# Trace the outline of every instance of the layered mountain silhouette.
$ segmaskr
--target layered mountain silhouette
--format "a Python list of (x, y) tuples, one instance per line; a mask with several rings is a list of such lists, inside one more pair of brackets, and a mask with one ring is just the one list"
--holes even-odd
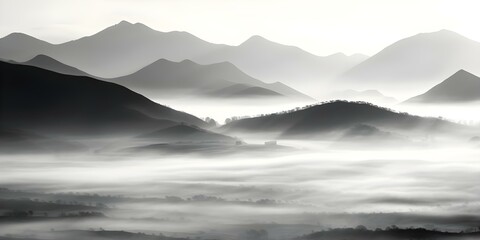
[(38, 55), (31, 59), (27, 61), (22, 63), (23, 64), (37, 67), (56, 72), (69, 75), (80, 76), (89, 76), (89, 74), (82, 71), (76, 68), (69, 66), (58, 61), (48, 56), (41, 54), (42, 55)]
[(323, 80), (334, 77), (366, 59), (367, 57), (359, 54), (351, 56), (347, 56), (340, 53), (324, 57), (316, 56), (297, 47), (284, 45), (270, 41), (260, 36), (253, 36), (238, 46), (223, 46), (219, 50), (213, 51), (205, 55), (192, 59), (197, 62), (207, 64), (227, 61), (232, 63), (248, 74), (256, 78), (268, 81), (281, 81), (298, 88), (307, 93), (312, 93), (312, 85), (318, 85)]
[(191, 115), (157, 104), (142, 96), (120, 85), (82, 76), (73, 76), (61, 74), (35, 67), (24, 65), (0, 62), (1, 77), (0, 81), (1, 91), (1, 112), (0, 125), (6, 129), (15, 129), (43, 134), (63, 135), (82, 134), (108, 134), (139, 133), (176, 125), (181, 122), (199, 126), (206, 126), (205, 122)]
[(39, 54), (45, 54), (66, 64), (81, 69), (98, 77), (114, 77), (129, 74), (161, 58), (177, 61), (192, 58), (218, 48), (222, 45), (211, 44), (185, 32), (164, 32), (156, 31), (140, 23), (133, 24), (126, 21), (122, 21), (91, 36), (55, 45), (44, 42), (24, 34), (12, 34), (0, 40), (0, 57), (17, 61), (25, 61)]
[(48, 52), (54, 46), (47, 42), (38, 39), (23, 33), (12, 33), (0, 39), (0, 58), (7, 60), (13, 60), (18, 62), (22, 62), (27, 61), (40, 54)]
[(197, 95), (208, 97), (240, 98), (251, 97), (286, 97), (307, 100), (313, 99), (281, 83), (268, 84), (253, 78), (244, 73), (231, 63), (225, 62), (207, 65), (201, 65), (189, 60), (185, 60), (180, 62), (173, 62), (165, 59), (161, 59), (134, 73), (120, 78), (106, 79), (106, 80), (117, 83), (139, 92), (153, 98), (160, 96), (171, 96), (176, 97), (188, 95), (190, 98)]
[(433, 85), (438, 83), (438, 79), (444, 79), (459, 69), (465, 69), (477, 74), (480, 73), (480, 61), (477, 60), (480, 53), (480, 43), (476, 42), (454, 32), (446, 30), (429, 33), (423, 33), (403, 39), (387, 47), (373, 56), (349, 70), (338, 79), (335, 84), (344, 84), (349, 88), (362, 88), (367, 87), (377, 89), (389, 95), (396, 96), (410, 96), (418, 94), (428, 89)]
[(304, 87), (315, 85), (320, 81), (336, 76), (365, 59), (363, 55), (346, 56), (340, 53), (325, 57), (320, 57), (309, 53), (296, 47), (283, 45), (269, 41), (256, 35), (238, 46), (232, 46), (209, 43), (186, 32), (162, 32), (154, 30), (140, 23), (133, 24), (126, 21), (122, 21), (93, 35), (64, 43), (54, 45), (20, 33), (14, 33), (0, 39), (0, 58), (23, 62), (41, 54), (49, 56), (61, 62), (102, 78), (113, 78), (133, 73), (155, 61), (162, 58), (177, 62), (187, 59), (203, 64), (208, 64), (224, 62), (231, 62), (247, 74), (257, 78), (271, 82), (281, 81), (293, 86), (303, 87), (304, 90), (311, 91), (312, 87)]
[(404, 103), (452, 103), (469, 102), (476, 101), (480, 100), (480, 78), (464, 70), (460, 70), (439, 84), (435, 86), (423, 94), (409, 99)]
[(383, 131), (395, 131), (400, 133), (407, 132), (407, 133), (418, 132), (421, 134), (425, 134), (444, 131), (456, 126), (455, 124), (435, 118), (424, 118), (396, 112), (366, 103), (360, 102), (335, 101), (294, 111), (290, 111), (258, 117), (243, 119), (231, 122), (223, 126), (222, 130), (226, 132), (235, 132), (239, 133), (243, 132), (256, 133), (275, 133), (279, 134), (281, 138), (326, 136), (330, 134), (342, 133), (360, 124), (364, 126), (366, 125), (377, 128)]

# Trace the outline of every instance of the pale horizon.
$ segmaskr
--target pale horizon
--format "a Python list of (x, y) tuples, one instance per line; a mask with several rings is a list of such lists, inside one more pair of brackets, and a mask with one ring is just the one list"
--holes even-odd
[[(0, 18), (3, 24), (0, 28), (0, 37), (15, 32), (21, 32), (51, 43), (57, 44), (92, 35), (123, 20), (133, 23), (140, 22), (156, 30), (164, 32), (175, 31), (186, 31), (208, 42), (231, 45), (238, 45), (253, 35), (258, 35), (275, 42), (299, 47), (318, 56), (326, 56), (340, 52), (349, 55), (356, 54), (373, 55), (389, 45), (399, 40), (419, 33), (434, 32), (444, 29), (450, 30), (476, 41), (480, 40), (480, 32), (474, 24), (480, 21), (480, 17), (473, 12), (478, 4), (476, 1), (384, 1), (372, 0), (359, 2), (350, 0), (344, 0), (332, 2), (324, 1), (234, 1), (230, 0), (184, 1), (94, 1), (71, 2), (54, 0), (44, 1), (33, 1), (23, 0), (19, 1), (1, 0), (0, 5)], [(22, 18), (19, 22), (18, 12), (22, 12)]]

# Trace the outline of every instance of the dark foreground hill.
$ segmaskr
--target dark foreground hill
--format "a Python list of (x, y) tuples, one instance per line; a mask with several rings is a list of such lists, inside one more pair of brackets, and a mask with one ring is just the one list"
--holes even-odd
[(58, 134), (62, 135), (79, 134), (83, 135), (94, 134), (108, 134), (139, 133), (171, 126), (182, 122), (203, 127), (206, 123), (194, 116), (154, 103), (145, 97), (117, 84), (102, 81), (87, 77), (66, 75), (30, 66), (0, 62), (1, 80), (0, 111), (1, 115), (0, 124), (4, 129), (15, 129), (35, 132), (43, 134)]
[(293, 137), (313, 137), (333, 133), (339, 133), (361, 124), (371, 126), (383, 130), (393, 130), (397, 132), (417, 132), (423, 134), (428, 134), (445, 131), (458, 126), (450, 122), (434, 118), (424, 118), (403, 113), (399, 113), (367, 103), (358, 102), (334, 101), (297, 110), (279, 113), (258, 117), (243, 119), (231, 122), (221, 128), (227, 132), (276, 133), (286, 138)]
[(472, 232), (468, 233), (460, 232), (445, 232), (434, 230), (429, 230), (421, 228), (401, 229), (394, 226), (384, 230), (378, 229), (374, 231), (369, 230), (362, 226), (358, 226), (356, 229), (351, 228), (333, 229), (327, 231), (317, 232), (298, 238), (304, 240), (420, 240), (429, 239), (433, 240), (450, 239), (460, 240), (465, 239), (480, 239), (480, 232)]

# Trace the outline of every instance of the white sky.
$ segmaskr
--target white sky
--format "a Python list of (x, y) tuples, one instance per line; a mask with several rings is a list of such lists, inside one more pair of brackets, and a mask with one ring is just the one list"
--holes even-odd
[(309, 0), (77, 0), (0, 0), (0, 38), (12, 32), (22, 32), (53, 43), (59, 43), (93, 34), (122, 20), (141, 22), (157, 30), (164, 31), (187, 31), (209, 42), (237, 45), (252, 35), (259, 35), (280, 43), (298, 46), (317, 55), (326, 55), (341, 51), (347, 54), (360, 53), (372, 55), (388, 45), (400, 39), (421, 32), (429, 32), (445, 29), (454, 31), (480, 42), (480, 13), (480, 1), (476, 0)]

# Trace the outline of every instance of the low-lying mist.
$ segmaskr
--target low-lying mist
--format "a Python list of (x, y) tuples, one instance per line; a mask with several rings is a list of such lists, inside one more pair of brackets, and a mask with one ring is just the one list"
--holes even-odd
[[(15, 234), (23, 233), (27, 229), (39, 231), (81, 229), (112, 229), (139, 232), (174, 234), (185, 237), (207, 231), (215, 236), (223, 234), (236, 234), (253, 226), (269, 229), (270, 236), (293, 237), (331, 227), (355, 226), (360, 224), (373, 228), (382, 228), (394, 224), (405, 227), (414, 226), (432, 226), (447, 230), (461, 230), (474, 226), (478, 219), (472, 218), (474, 213), (480, 211), (480, 167), (478, 163), (480, 148), (468, 143), (448, 146), (425, 145), (413, 147), (362, 145), (321, 141), (280, 141), (276, 144), (293, 147), (290, 151), (260, 155), (247, 151), (237, 154), (218, 155), (214, 157), (198, 154), (159, 155), (154, 153), (135, 153), (119, 151), (92, 151), (51, 154), (17, 154), (0, 156), (0, 183), (5, 189), (0, 198), (21, 199), (58, 203), (57, 210), (49, 213), (49, 217), (61, 216), (62, 212), (68, 213), (75, 212), (67, 209), (63, 210), (61, 204), (76, 204), (99, 207), (90, 211), (101, 212), (106, 217), (86, 218), (51, 219), (47, 221), (9, 221), (0, 223), (0, 231)], [(292, 229), (289, 234), (279, 229), (271, 230), (276, 225), (285, 225)], [(33, 209), (34, 214), (43, 214), (41, 210)], [(7, 212), (13, 209), (1, 209)]]

